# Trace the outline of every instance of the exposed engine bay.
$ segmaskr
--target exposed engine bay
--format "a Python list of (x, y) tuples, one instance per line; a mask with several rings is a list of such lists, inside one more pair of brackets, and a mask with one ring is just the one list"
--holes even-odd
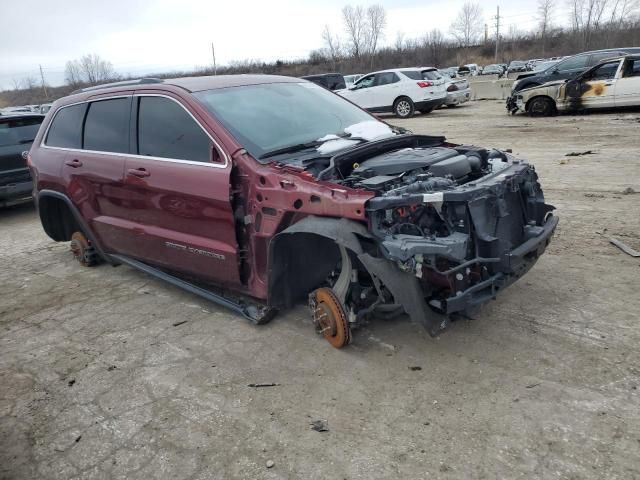
[[(555, 208), (545, 203), (533, 166), (515, 159), (509, 152), (449, 144), (441, 137), (402, 135), (392, 139), (368, 143), (332, 157), (328, 165), (314, 162), (306, 166), (316, 178), (350, 188), (374, 192), (375, 196), (367, 202), (368, 232), (376, 241), (378, 253), (362, 255), (357, 259), (392, 295), (378, 294), (377, 303), (383, 303), (393, 297), (413, 319), (422, 322), (433, 335), (446, 327), (447, 321), (428, 318), (429, 310), (446, 318), (457, 312), (462, 314), (496, 296), (496, 292), (514, 282), (532, 266), (546, 247), (558, 221), (549, 213)], [(374, 258), (378, 255), (391, 262), (392, 271), (388, 271)], [(409, 284), (395, 275), (395, 270), (414, 279)], [(356, 300), (357, 307), (351, 306), (352, 311), (363, 310), (362, 302)], [(355, 279), (350, 289), (361, 291)]]

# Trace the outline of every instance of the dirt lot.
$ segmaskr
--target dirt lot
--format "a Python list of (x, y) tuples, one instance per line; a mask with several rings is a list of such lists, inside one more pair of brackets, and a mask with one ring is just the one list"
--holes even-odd
[[(66, 245), (53, 243), (44, 235), (31, 206), (0, 211), (0, 478), (127, 478), (215, 479), (283, 478), (332, 479), (414, 478), (513, 479), (519, 478), (640, 479), (640, 324), (640, 259), (630, 257), (606, 242), (610, 233), (640, 250), (640, 194), (621, 194), (629, 186), (640, 193), (640, 112), (615, 113), (546, 119), (506, 116), (502, 102), (480, 102), (397, 123), (423, 133), (444, 134), (452, 141), (508, 148), (535, 163), (549, 201), (557, 206), (562, 222), (548, 251), (530, 273), (484, 309), (475, 320), (457, 321), (451, 330), (435, 340), (405, 318), (389, 322), (379, 321), (356, 333), (355, 344), (339, 352), (314, 334), (306, 309), (302, 306), (259, 328), (217, 307), (124, 266), (83, 269), (73, 261)], [(329, 432), (313, 431), (310, 422), (326, 419)], [(248, 383), (275, 382), (280, 386), (252, 389)], [(565, 157), (565, 153), (589, 151), (591, 155)]]

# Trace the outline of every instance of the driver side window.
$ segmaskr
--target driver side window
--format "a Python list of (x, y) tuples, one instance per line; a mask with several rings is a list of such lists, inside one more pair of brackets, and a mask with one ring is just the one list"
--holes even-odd
[(602, 65), (592, 72), (585, 77), (585, 79), (590, 80), (608, 80), (614, 78), (620, 63), (619, 60), (615, 62), (610, 62)]
[(372, 86), (373, 86), (374, 80), (375, 80), (375, 76), (374, 75), (370, 75), (363, 78), (355, 85), (356, 89), (368, 88)]

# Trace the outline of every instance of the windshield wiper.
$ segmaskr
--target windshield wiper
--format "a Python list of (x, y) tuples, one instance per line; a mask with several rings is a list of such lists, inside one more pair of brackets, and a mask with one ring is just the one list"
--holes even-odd
[(310, 142), (304, 143), (289, 146), (270, 151), (263, 154), (258, 159), (263, 159), (273, 157), (281, 154), (292, 153), (311, 148), (316, 147), (323, 144), (325, 142), (317, 141), (318, 140)]

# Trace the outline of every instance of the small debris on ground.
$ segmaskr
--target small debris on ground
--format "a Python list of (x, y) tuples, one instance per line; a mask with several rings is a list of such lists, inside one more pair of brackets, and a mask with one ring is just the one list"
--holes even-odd
[(412, 371), (418, 371), (422, 370), (422, 367), (420, 366), (409, 366), (408, 368)]
[(329, 431), (328, 424), (329, 423), (325, 420), (316, 420), (310, 423), (311, 427), (311, 429), (316, 431), (319, 432), (325, 432)]
[(633, 188), (629, 187), (626, 187), (621, 193), (624, 195), (628, 195), (638, 193)]
[(71, 387), (75, 384), (76, 380), (74, 379), (72, 379), (68, 381), (68, 386)]
[(605, 198), (605, 195), (601, 194), (593, 193), (585, 193), (584, 196), (590, 198)]
[(271, 387), (280, 386), (280, 384), (276, 383), (252, 383), (247, 385), (249, 386), (247, 387), (258, 388), (267, 387)]
[(112, 365), (107, 368), (108, 371), (112, 371), (118, 368), (116, 367), (118, 366)]
[(77, 443), (81, 440), (82, 436), (83, 435), (79, 435), (75, 440), (75, 443)]
[(525, 386), (525, 388), (530, 389), (534, 388), (540, 385), (542, 383), (531, 383), (533, 384), (529, 384)]
[(266, 467), (268, 468), (272, 468), (275, 464), (276, 463), (272, 460), (268, 460), (266, 463)]
[(613, 237), (609, 237), (609, 242), (614, 245), (620, 249), (624, 252), (633, 257), (640, 257), (640, 253), (621, 241)]
[(183, 320), (185, 321), (181, 321), (173, 323), (172, 325), (175, 327), (179, 326), (183, 324), (187, 323), (187, 320)]
[(564, 155), (567, 157), (583, 156), (586, 155), (594, 154), (596, 153), (590, 150), (586, 150), (588, 151), (580, 152), (571, 152)]

